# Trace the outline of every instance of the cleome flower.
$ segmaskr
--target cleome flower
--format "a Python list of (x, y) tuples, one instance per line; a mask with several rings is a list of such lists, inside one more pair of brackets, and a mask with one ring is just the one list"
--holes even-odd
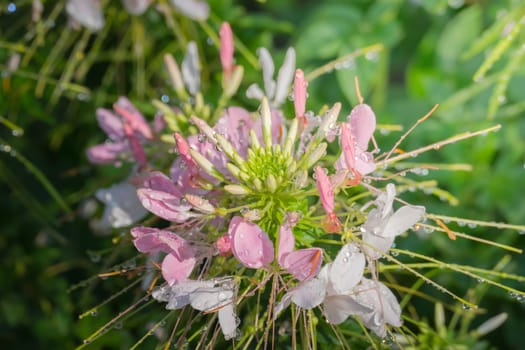
[[(378, 148), (374, 135), (377, 125), (375, 112), (361, 100), (343, 120), (338, 120), (343, 104), (337, 103), (319, 113), (307, 110), (307, 82), (303, 70), (295, 68), (295, 53), (290, 48), (276, 78), (273, 60), (266, 48), (258, 51), (264, 79), (261, 86), (252, 83), (246, 94), (260, 100), (260, 107), (255, 111), (230, 104), (229, 100), (240, 86), (243, 70), (234, 60), (234, 35), (228, 23), (222, 23), (220, 30), (220, 67), (217, 72), (223, 90), (215, 111), (205, 101), (201, 89), (200, 62), (196, 43), (189, 42), (180, 71), (173, 57), (165, 56), (176, 94), (182, 101), (178, 107), (163, 105), (166, 123), (164, 129), (151, 126), (125, 97), (118, 100), (113, 111), (97, 110), (98, 123), (108, 136), (108, 142), (89, 149), (88, 154), (93, 162), (111, 164), (123, 160), (137, 161), (140, 171), (124, 190), (131, 192), (136, 188), (136, 201), (112, 198), (113, 189), (99, 192), (115, 221), (123, 225), (136, 220), (139, 215), (121, 215), (119, 209), (127, 205), (136, 209), (137, 202), (154, 216), (148, 223), (131, 229), (131, 238), (136, 249), (146, 255), (145, 274), (155, 274), (147, 293), (171, 311), (191, 307), (190, 317), (181, 310), (180, 319), (212, 314), (207, 323), (215, 326), (214, 342), (221, 329), (225, 339), (249, 348), (252, 338), (259, 338), (259, 348), (269, 336), (273, 323), (292, 315), (292, 327), (302, 323), (314, 334), (318, 316), (324, 324), (337, 325), (353, 320), (380, 338), (386, 337), (393, 327), (402, 327), (401, 308), (394, 290), (403, 290), (390, 279), (383, 284), (384, 261), (398, 264), (424, 280), (430, 280), (388, 254), (396, 238), (427, 217), (425, 207), (409, 204), (397, 197), (401, 178), (393, 174), (391, 183), (384, 182), (376, 168), (388, 164), (391, 153), (375, 157)], [(287, 115), (281, 108), (287, 99), (293, 81), (293, 114)], [(239, 329), (249, 330), (249, 335), (241, 337)], [(175, 152), (165, 155), (168, 146)], [(253, 335), (264, 331), (265, 337)]]

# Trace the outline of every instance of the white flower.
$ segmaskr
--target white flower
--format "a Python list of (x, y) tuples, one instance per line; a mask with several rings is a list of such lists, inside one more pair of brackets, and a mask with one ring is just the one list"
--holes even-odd
[(389, 183), (386, 188), (386, 192), (379, 195), (375, 202), (376, 208), (370, 211), (366, 221), (361, 228), (363, 239), (365, 243), (362, 248), (366, 255), (372, 259), (377, 259), (389, 250), (393, 243), (396, 236), (400, 235), (422, 219), (425, 212), (425, 208), (421, 206), (413, 206), (407, 205), (400, 208), (394, 212), (392, 205), (396, 194), (395, 186)]
[(278, 73), (276, 81), (273, 79), (275, 68), (272, 58), (269, 52), (266, 48), (261, 48), (258, 50), (259, 56), (259, 61), (262, 67), (264, 86), (264, 91), (256, 84), (251, 84), (246, 93), (247, 97), (259, 100), (262, 100), (263, 96), (266, 96), (274, 108), (278, 107), (285, 101), (289, 91), (290, 86), (293, 80), (295, 72), (295, 51), (292, 47), (288, 49), (283, 63)]
[(167, 285), (155, 289), (152, 293), (152, 297), (158, 301), (163, 302), (167, 302), (166, 309), (170, 310), (179, 309), (189, 304), (195, 309), (207, 313), (213, 312), (217, 311), (220, 326), (226, 340), (228, 340), (235, 337), (237, 333), (238, 319), (235, 313), (235, 308), (236, 286), (233, 279), (227, 277), (213, 280), (183, 280), (171, 286)]
[(95, 193), (96, 198), (103, 202), (106, 206), (100, 223), (102, 228), (106, 228), (110, 227), (115, 228), (125, 227), (137, 222), (146, 216), (148, 212), (142, 205), (137, 196), (135, 187), (126, 181), (124, 182), (118, 183), (106, 189), (100, 189)]

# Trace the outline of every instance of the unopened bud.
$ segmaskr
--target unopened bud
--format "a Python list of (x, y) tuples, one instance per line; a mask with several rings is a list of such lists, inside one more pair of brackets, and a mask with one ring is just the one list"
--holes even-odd
[(263, 134), (263, 138), (265, 145), (265, 147), (269, 149), (273, 143), (272, 138), (272, 124), (271, 109), (267, 98), (263, 97), (261, 104), (261, 110), (260, 110), (262, 121)]
[(326, 152), (327, 145), (325, 142), (321, 142), (307, 157), (307, 166), (305, 167), (309, 168), (313, 166), (320, 158), (324, 156)]
[(232, 74), (224, 81), (223, 85), (224, 91), (224, 95), (228, 97), (229, 98), (233, 96), (237, 91), (242, 81), (244, 70), (242, 66), (236, 66), (233, 71), (233, 74)]
[(224, 188), (224, 190), (234, 195), (246, 195), (251, 194), (251, 192), (247, 187), (240, 185), (225, 185)]
[(199, 211), (206, 214), (211, 214), (215, 212), (215, 207), (207, 200), (199, 196), (190, 194), (185, 194), (185, 198), (189, 204)]
[(266, 186), (268, 190), (272, 193), (276, 192), (277, 188), (277, 184), (278, 185), (274, 175), (273, 174), (269, 174), (266, 178)]
[(180, 70), (178, 65), (172, 55), (168, 53), (164, 55), (164, 62), (166, 67), (173, 86), (178, 96), (183, 99), (187, 98), (187, 93), (185, 89), (184, 84)]
[(199, 166), (199, 167), (212, 176), (221, 181), (225, 180), (224, 179), (223, 175), (217, 171), (211, 162), (198, 152), (194, 149), (190, 149), (189, 151), (193, 159)]

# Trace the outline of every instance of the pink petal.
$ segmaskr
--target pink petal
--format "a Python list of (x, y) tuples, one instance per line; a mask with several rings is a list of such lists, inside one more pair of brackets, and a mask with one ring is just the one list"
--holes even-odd
[(232, 244), (232, 251), (235, 257), (244, 265), (251, 268), (260, 268), (272, 262), (274, 258), (274, 252), (273, 245), (267, 234), (257, 225), (247, 221), (237, 215), (231, 220), (228, 231)]
[(129, 142), (130, 148), (132, 152), (135, 159), (141, 168), (143, 168), (146, 166), (147, 162), (145, 151), (136, 135), (134, 133), (131, 127), (128, 123), (124, 123), (124, 131)]
[(174, 132), (174, 137), (176, 141), (178, 151), (180, 155), (187, 165), (189, 167), (193, 169), (199, 168), (191, 156), (190, 151), (190, 147), (188, 143), (181, 134), (176, 132), (175, 134)]
[(154, 190), (168, 193), (180, 198), (183, 196), (182, 192), (178, 189), (169, 177), (158, 171), (150, 173), (146, 178), (143, 183), (144, 187)]
[(129, 100), (125, 97), (120, 97), (114, 105), (114, 110), (128, 122), (133, 130), (134, 131), (139, 133), (149, 140), (153, 138), (152, 130), (142, 115)]
[(294, 100), (295, 114), (297, 118), (302, 118), (305, 120), (304, 116), (305, 112), (307, 88), (308, 84), (304, 77), (304, 73), (301, 69), (297, 69), (295, 75), (293, 91), (294, 96)]
[(180, 198), (169, 193), (145, 188), (137, 190), (137, 194), (143, 206), (152, 213), (166, 220), (181, 223), (187, 221), (191, 216), (190, 210), (192, 208), (186, 204), (181, 203)]
[(375, 115), (369, 105), (363, 104), (359, 104), (353, 108), (348, 118), (350, 123), (352, 132), (356, 143), (362, 150), (367, 150), (369, 142), (375, 130), (376, 126), (376, 119)]
[(192, 271), (195, 265), (196, 260), (195, 257), (189, 257), (184, 259), (180, 259), (174, 254), (168, 254), (164, 259), (161, 266), (161, 269), (163, 277), (170, 285), (179, 282), (188, 278)]
[(324, 210), (328, 213), (333, 213), (334, 209), (334, 194), (333, 190), (332, 185), (329, 178), (323, 169), (319, 165), (314, 169), (316, 177), (316, 181), (319, 194)]
[(129, 146), (123, 142), (118, 143), (106, 143), (93, 146), (87, 149), (86, 153), (88, 158), (90, 162), (97, 164), (106, 164), (113, 163), (118, 159), (119, 155), (128, 150), (129, 150)]
[(155, 253), (159, 252), (170, 253), (175, 253), (180, 259), (184, 258), (187, 254), (182, 252), (185, 250), (192, 250), (187, 241), (176, 234), (170, 231), (147, 227), (135, 227), (131, 229), (131, 235), (134, 237), (133, 242), (138, 251), (145, 253)]
[(254, 121), (247, 110), (237, 107), (230, 107), (225, 110), (224, 114), (217, 122), (213, 129), (224, 136), (235, 148), (242, 157), (246, 157), (249, 137), (249, 131), (254, 127)]
[(124, 136), (124, 131), (123, 124), (120, 118), (114, 114), (109, 110), (102, 108), (96, 109), (96, 117), (99, 125), (104, 131), (110, 139), (115, 140), (121, 140)]
[(301, 281), (312, 278), (318, 274), (322, 263), (322, 249), (318, 248), (308, 248), (291, 252), (285, 255), (284, 260), (283, 267), (297, 279)]
[(278, 261), (279, 265), (284, 266), (284, 259), (286, 255), (294, 250), (295, 239), (290, 224), (285, 221), (280, 227), (279, 231), (278, 250)]
[(230, 26), (228, 22), (223, 22), (219, 31), (221, 44), (220, 47), (220, 58), (224, 73), (228, 76), (232, 71), (234, 66), (233, 61), (234, 51), (234, 47), (233, 34)]
[(376, 169), (376, 167), (372, 153), (368, 152), (364, 152), (359, 149), (356, 149), (355, 165), (355, 169), (359, 174), (364, 175), (368, 174), (372, 172)]
[(350, 124), (346, 123), (341, 123), (341, 143), (343, 154), (346, 164), (347, 169), (351, 170), (355, 168), (355, 152), (354, 139), (352, 133), (350, 129)]

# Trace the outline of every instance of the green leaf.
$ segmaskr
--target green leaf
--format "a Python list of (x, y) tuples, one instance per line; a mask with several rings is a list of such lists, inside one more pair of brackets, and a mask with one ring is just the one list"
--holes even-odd
[(440, 62), (446, 70), (450, 70), (454, 67), (459, 58), (470, 44), (472, 42), (478, 37), (481, 30), (482, 11), (480, 6), (473, 5), (457, 14), (445, 27), (437, 43), (437, 52)]

